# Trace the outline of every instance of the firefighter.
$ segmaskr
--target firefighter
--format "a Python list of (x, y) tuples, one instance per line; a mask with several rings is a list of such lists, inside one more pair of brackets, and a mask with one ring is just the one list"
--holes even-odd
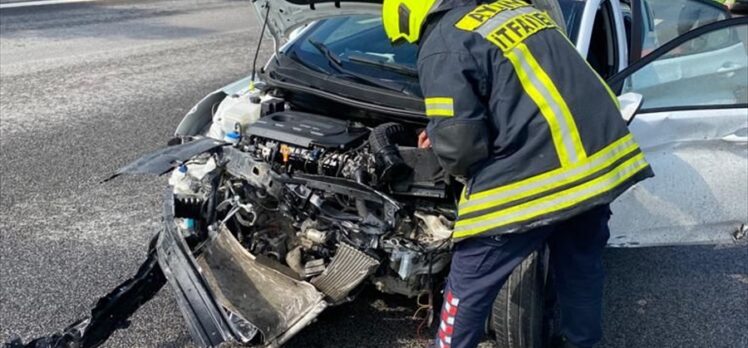
[(654, 175), (643, 154), (629, 132), (619, 111), (616, 96), (579, 54), (549, 16), (520, 0), (501, 0), (490, 3), (464, 0), (383, 0), (383, 26), (392, 43), (406, 42), (419, 44), (417, 65), (429, 123), (419, 142), (430, 146), (447, 172), (464, 182), (465, 186), (458, 208), (458, 218), (453, 232), (454, 250), (435, 347), (475, 347), (481, 338), (496, 295), (515, 267), (534, 251), (547, 244), (561, 312), (560, 333), (564, 336), (563, 345), (571, 347), (591, 347), (601, 339), (603, 271), (602, 253), (608, 239), (609, 204), (633, 184)]

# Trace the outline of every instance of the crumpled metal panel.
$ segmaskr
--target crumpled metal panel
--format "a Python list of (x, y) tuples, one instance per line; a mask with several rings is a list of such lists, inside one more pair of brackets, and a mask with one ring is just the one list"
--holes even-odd
[(185, 319), (186, 325), (195, 344), (201, 347), (214, 347), (226, 342), (235, 340), (228, 318), (216, 302), (215, 296), (208, 288), (190, 248), (177, 228), (174, 219), (174, 196), (170, 186), (164, 190), (163, 213), (164, 230), (157, 237), (156, 248), (159, 265), (172, 288), (174, 296)]
[[(159, 263), (174, 292), (174, 296), (184, 317), (189, 332), (195, 344), (200, 347), (216, 347), (223, 343), (234, 340), (229, 322), (217, 304), (215, 299), (204, 282), (185, 242), (178, 234), (176, 228), (167, 227), (159, 236), (158, 245), (158, 251)], [(168, 220), (172, 225), (174, 220)]]
[(244, 249), (225, 226), (221, 226), (218, 233), (198, 258), (201, 272), (215, 295), (219, 303), (233, 312), (237, 313), (257, 327), (263, 335), (266, 343), (274, 340), (312, 312), (320, 313), (319, 308), (324, 304), (323, 295), (308, 283), (294, 279), (268, 266), (262, 264), (252, 255)]
[(145, 155), (121, 168), (114, 174), (103, 181), (109, 181), (123, 174), (144, 174), (161, 175), (171, 170), (181, 162), (183, 162), (197, 155), (214, 150), (227, 144), (222, 141), (209, 138), (202, 138), (184, 144), (169, 146)]
[(732, 243), (736, 231), (748, 221), (748, 143), (744, 140), (748, 134), (748, 109), (726, 109), (722, 110), (698, 110), (652, 113), (639, 115), (629, 127), (640, 145), (657, 176), (636, 185), (612, 204), (611, 233), (609, 245), (615, 247), (633, 247), (675, 245)]

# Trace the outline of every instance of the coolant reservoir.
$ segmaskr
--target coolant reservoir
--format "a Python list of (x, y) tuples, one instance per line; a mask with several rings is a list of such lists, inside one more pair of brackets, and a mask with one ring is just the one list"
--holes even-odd
[(204, 163), (197, 163), (183, 164), (176, 168), (169, 179), (169, 185), (173, 186), (175, 195), (188, 196), (196, 194), (196, 185), (209, 173), (218, 168), (215, 161), (212, 157)]
[(224, 139), (225, 135), (236, 130), (238, 124), (243, 131), (251, 124), (255, 122), (260, 118), (261, 112), (261, 99), (258, 90), (244, 94), (227, 96), (219, 105), (213, 117), (213, 124), (207, 136), (217, 139)]
[(192, 186), (192, 178), (190, 174), (188, 174), (188, 167), (184, 164), (179, 166), (176, 170), (174, 170), (169, 180), (169, 185), (173, 186), (174, 193), (178, 195), (190, 195), (195, 193)]

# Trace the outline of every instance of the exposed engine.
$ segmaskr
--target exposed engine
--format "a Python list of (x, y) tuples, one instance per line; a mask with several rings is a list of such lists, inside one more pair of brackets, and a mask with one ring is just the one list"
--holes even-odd
[(222, 132), (226, 140), (235, 144), (213, 154), (203, 154), (183, 164), (171, 177), (182, 228), (185, 234), (198, 233), (201, 228), (193, 218), (213, 202), (217, 220), (222, 221), (246, 250), (270, 260), (280, 271), (311, 283), (335, 303), (349, 299), (352, 291), (368, 278), (380, 291), (415, 296), (430, 292), (432, 276), (443, 271), (448, 266), (451, 230), (455, 217), (454, 210), (455, 188), (448, 182), (431, 150), (415, 148), (416, 131), (396, 123), (387, 123), (371, 128), (359, 123), (290, 110), (280, 110), (244, 124), (236, 123), (234, 129)]
[(201, 135), (174, 137), (168, 146), (145, 155), (116, 171), (107, 181), (124, 174), (162, 174), (172, 172), (163, 204), (163, 228), (150, 243), (148, 256), (135, 275), (98, 300), (89, 317), (77, 321), (59, 332), (30, 341), (30, 345), (96, 346), (125, 324), (130, 316), (169, 282), (194, 340), (200, 346), (213, 346), (232, 341), (252, 346), (279, 347), (315, 319), (326, 307), (352, 300), (367, 281), (383, 292), (416, 297), (424, 324), (433, 319), (433, 296), (450, 262), (451, 236), (460, 184), (449, 181), (431, 150), (415, 148), (416, 130), (400, 123), (385, 123), (373, 126), (345, 120), (346, 116), (332, 117), (300, 112), (281, 99), (250, 90), (242, 94), (224, 95), (220, 104), (211, 105), (214, 119), (207, 126), (202, 113), (188, 125)]
[[(351, 124), (342, 121), (305, 113), (289, 112), (280, 112), (261, 118), (246, 131), (254, 148), (254, 155), (273, 165), (275, 169), (286, 172), (297, 171), (313, 174), (350, 177), (350, 170), (364, 169), (361, 165), (366, 159), (362, 157), (358, 148), (364, 143), (369, 133), (368, 129), (359, 125)], [(348, 170), (344, 176), (343, 168)]]

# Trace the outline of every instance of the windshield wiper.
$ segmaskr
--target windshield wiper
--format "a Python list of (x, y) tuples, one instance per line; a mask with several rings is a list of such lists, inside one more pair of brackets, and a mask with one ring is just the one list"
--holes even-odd
[(308, 39), (308, 42), (324, 56), (337, 71), (342, 67), (342, 62), (337, 55), (333, 54), (331, 50), (327, 46), (320, 42), (312, 39)]
[(349, 55), (348, 58), (351, 61), (368, 65), (379, 67), (383, 69), (388, 70), (404, 75), (412, 77), (418, 77), (418, 73), (417, 70), (404, 65), (393, 63), (383, 60), (373, 58), (363, 55)]
[(367, 83), (368, 84), (387, 89), (405, 93), (405, 86), (399, 84), (381, 80), (351, 71), (343, 67), (342, 62), (338, 56), (333, 53), (327, 46), (322, 43), (311, 39), (306, 40), (325, 57), (329, 63), (331, 67), (339, 73), (345, 75), (352, 77)]

